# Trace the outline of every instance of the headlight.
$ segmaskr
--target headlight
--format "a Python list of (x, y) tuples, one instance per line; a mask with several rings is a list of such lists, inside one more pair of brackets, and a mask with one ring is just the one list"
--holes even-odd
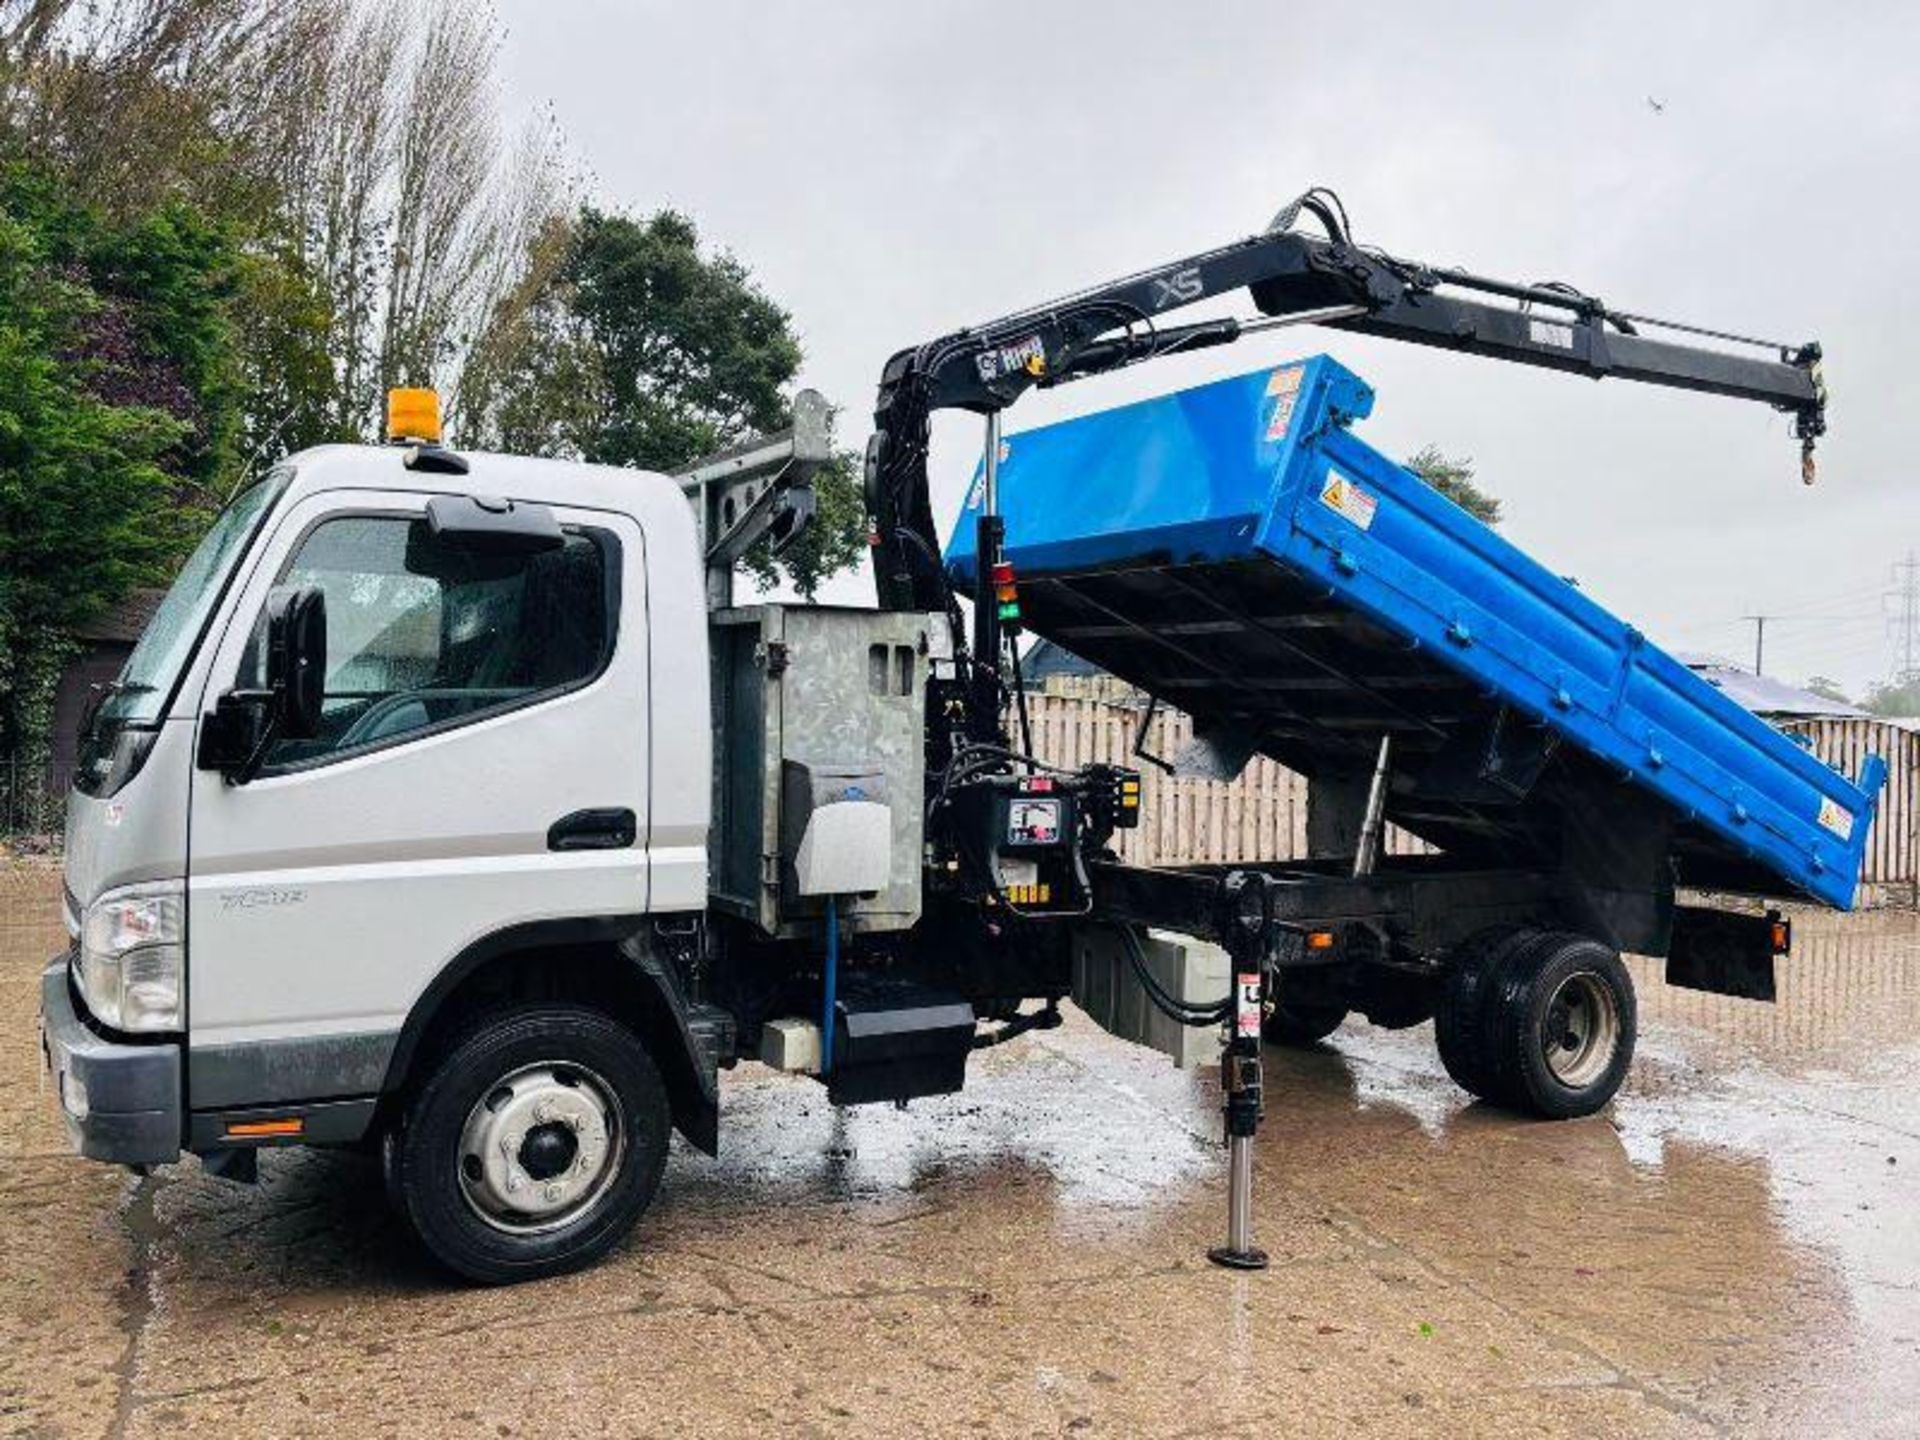
[(177, 1030), (181, 1027), (184, 891), (180, 881), (137, 885), (106, 893), (87, 907), (82, 923), (78, 987), (92, 1014), (106, 1027), (139, 1034)]

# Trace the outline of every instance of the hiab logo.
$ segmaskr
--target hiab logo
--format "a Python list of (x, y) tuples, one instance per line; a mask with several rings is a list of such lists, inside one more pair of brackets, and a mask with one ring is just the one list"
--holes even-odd
[(1189, 266), (1162, 276), (1153, 279), (1154, 290), (1153, 301), (1155, 310), (1161, 310), (1175, 304), (1189, 303), (1200, 298), (1204, 292), (1204, 283), (1198, 266)]

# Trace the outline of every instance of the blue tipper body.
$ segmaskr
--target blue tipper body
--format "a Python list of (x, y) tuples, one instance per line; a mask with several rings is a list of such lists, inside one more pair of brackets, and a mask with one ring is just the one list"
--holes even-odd
[[(1545, 727), (1589, 774), (1606, 773), (1665, 802), (1679, 883), (1759, 894), (1796, 892), (1840, 908), (1850, 907), (1885, 763), (1869, 756), (1857, 778), (1838, 773), (1649, 642), (1646, 638), (1351, 432), (1372, 411), (1373, 390), (1333, 359), (1315, 357), (1015, 435), (1003, 443), (999, 495), (1028, 627), (1180, 708), (1251, 737), (1256, 747), (1305, 772), (1365, 765), (1381, 732), (1394, 732), (1411, 767), (1439, 774), (1466, 728)], [(1518, 785), (1510, 795), (1416, 782), (1397, 787), (1388, 814), (1447, 849), (1478, 847), (1489, 855), (1539, 842), (1547, 802)], [(973, 585), (980, 486), (976, 477), (946, 555), (953, 580)]]

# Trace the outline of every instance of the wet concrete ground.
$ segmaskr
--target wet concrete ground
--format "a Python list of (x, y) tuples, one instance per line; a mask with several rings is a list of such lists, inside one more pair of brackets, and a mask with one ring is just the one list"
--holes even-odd
[(1777, 1008), (1668, 991), (1641, 962), (1642, 1055), (1618, 1104), (1589, 1122), (1534, 1124), (1471, 1104), (1444, 1079), (1426, 1028), (1394, 1034), (1352, 1022), (1316, 1052), (1269, 1051), (1270, 1118), (1258, 1143), (1257, 1235), (1276, 1263), (1257, 1276), (1215, 1271), (1201, 1257), (1225, 1222), (1213, 1078), (1182, 1073), (1079, 1022), (982, 1056), (963, 1096), (836, 1115), (813, 1084), (745, 1066), (728, 1079), (721, 1162), (678, 1150), (659, 1203), (626, 1246), (591, 1273), (517, 1290), (464, 1291), (435, 1274), (387, 1219), (373, 1166), (353, 1156), (275, 1152), (256, 1191), (208, 1180), (191, 1161), (139, 1180), (67, 1157), (34, 1050), (35, 976), (60, 939), (52, 874), (0, 875), (0, 1433), (75, 1436), (175, 1434), (1365, 1434), (1904, 1435), (1920, 1427), (1920, 920), (1910, 914), (1802, 918)]

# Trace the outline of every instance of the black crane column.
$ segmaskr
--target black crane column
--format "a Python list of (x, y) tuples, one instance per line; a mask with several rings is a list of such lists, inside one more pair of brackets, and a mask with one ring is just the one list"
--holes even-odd
[(997, 409), (986, 412), (981, 507), (976, 523), (977, 571), (974, 588), (974, 674), (969, 679), (971, 740), (990, 743), (999, 741), (1002, 697), (999, 666), (1003, 628), (995, 595), (995, 573), (1004, 556), (1005, 524), (999, 508), (998, 482), (1001, 442), (1001, 413)]

